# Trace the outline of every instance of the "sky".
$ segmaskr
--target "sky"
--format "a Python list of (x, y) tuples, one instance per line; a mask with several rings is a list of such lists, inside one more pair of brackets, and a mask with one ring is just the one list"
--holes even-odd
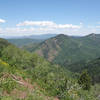
[(100, 32), (100, 0), (0, 0), (0, 36), (23, 36), (43, 34), (48, 34), (48, 33), (53, 34), (57, 34), (76, 35), (83, 36), (91, 33), (95, 33), (99, 34)]

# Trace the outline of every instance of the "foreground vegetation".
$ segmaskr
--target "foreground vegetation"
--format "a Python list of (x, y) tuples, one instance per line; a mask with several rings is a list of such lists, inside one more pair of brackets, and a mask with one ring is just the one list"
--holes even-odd
[[(0, 83), (0, 99), (3, 100), (99, 100), (100, 91), (99, 84), (93, 86), (91, 85), (91, 81), (89, 77), (88, 73), (82, 73), (81, 75), (77, 73), (73, 73), (58, 65), (55, 65), (50, 63), (43, 58), (34, 53), (30, 53), (26, 51), (22, 50), (11, 44), (6, 41), (7, 40), (0, 39)], [(85, 88), (83, 87), (86, 86)], [(88, 85), (88, 89), (87, 87)]]

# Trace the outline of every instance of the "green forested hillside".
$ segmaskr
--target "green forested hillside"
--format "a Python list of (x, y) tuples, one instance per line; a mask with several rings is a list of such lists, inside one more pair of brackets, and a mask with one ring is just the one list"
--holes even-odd
[[(82, 100), (99, 100), (99, 88), (96, 92), (93, 85), (90, 90), (84, 90), (80, 84), (78, 82), (79, 78), (77, 78), (81, 75), (73, 73), (57, 65), (52, 64), (47, 61), (43, 58), (38, 56), (37, 54), (31, 53), (28, 52), (18, 48), (15, 46), (9, 43), (3, 39), (0, 39), (0, 46), (3, 48), (0, 48), (0, 90), (0, 99), (3, 100)], [(86, 81), (84, 85), (87, 84)]]
[(22, 46), (21, 47), (21, 48), (30, 52), (32, 52), (36, 50), (40, 44), (41, 43), (32, 43)]
[(87, 63), (85, 67), (85, 69), (87, 69), (89, 73), (92, 77), (93, 78), (93, 82), (100, 82), (100, 58), (96, 59)]
[(33, 43), (39, 43), (43, 41), (45, 39), (35, 39), (27, 38), (23, 38), (21, 39), (7, 39), (9, 42), (14, 44), (19, 47)]
[(67, 65), (67, 69), (73, 72), (79, 72), (79, 74), (82, 70), (86, 69), (91, 76), (93, 80), (93, 84), (95, 82), (100, 82), (100, 58), (90, 61), (86, 62), (79, 62), (72, 64), (68, 66)]
[[(85, 69), (87, 69), (90, 74), (96, 82), (100, 81), (100, 77), (99, 73), (100, 71), (99, 64), (99, 60), (96, 60), (97, 61), (98, 61), (95, 65), (94, 61), (95, 63), (95, 59), (100, 57), (100, 35), (98, 34), (92, 34), (82, 37), (72, 37), (61, 34), (62, 35), (59, 35), (53, 38), (51, 38), (37, 45), (35, 45), (25, 46), (24, 48), (32, 52), (32, 51), (37, 53), (41, 56), (42, 56), (47, 59), (51, 62), (58, 64), (59, 64), (65, 67), (69, 70), (75, 72), (80, 72)], [(90, 63), (93, 62), (92, 64)]]
[(87, 61), (86, 62), (94, 59), (100, 57), (100, 35), (95, 34), (91, 34), (87, 36), (81, 37), (75, 37), (67, 36), (62, 34), (60, 35), (59, 35), (53, 38), (51, 38), (35, 46), (34, 45), (34, 44), (30, 46), (25, 46), (24, 48), (32, 52), (35, 52), (52, 62), (58, 64), (65, 66), (82, 61), (82, 62), (85, 61), (83, 62)]

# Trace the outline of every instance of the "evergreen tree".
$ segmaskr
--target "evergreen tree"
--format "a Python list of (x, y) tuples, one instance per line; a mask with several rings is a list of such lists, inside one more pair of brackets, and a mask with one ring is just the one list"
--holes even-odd
[(85, 71), (82, 72), (78, 81), (78, 82), (82, 87), (84, 90), (89, 90), (91, 87), (91, 78), (88, 73), (86, 69)]

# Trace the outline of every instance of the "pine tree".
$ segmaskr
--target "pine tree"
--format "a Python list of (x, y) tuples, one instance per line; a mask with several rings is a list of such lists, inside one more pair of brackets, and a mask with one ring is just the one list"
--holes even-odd
[(91, 86), (91, 78), (86, 70), (82, 72), (78, 81), (78, 82), (82, 87), (84, 90), (90, 90)]

